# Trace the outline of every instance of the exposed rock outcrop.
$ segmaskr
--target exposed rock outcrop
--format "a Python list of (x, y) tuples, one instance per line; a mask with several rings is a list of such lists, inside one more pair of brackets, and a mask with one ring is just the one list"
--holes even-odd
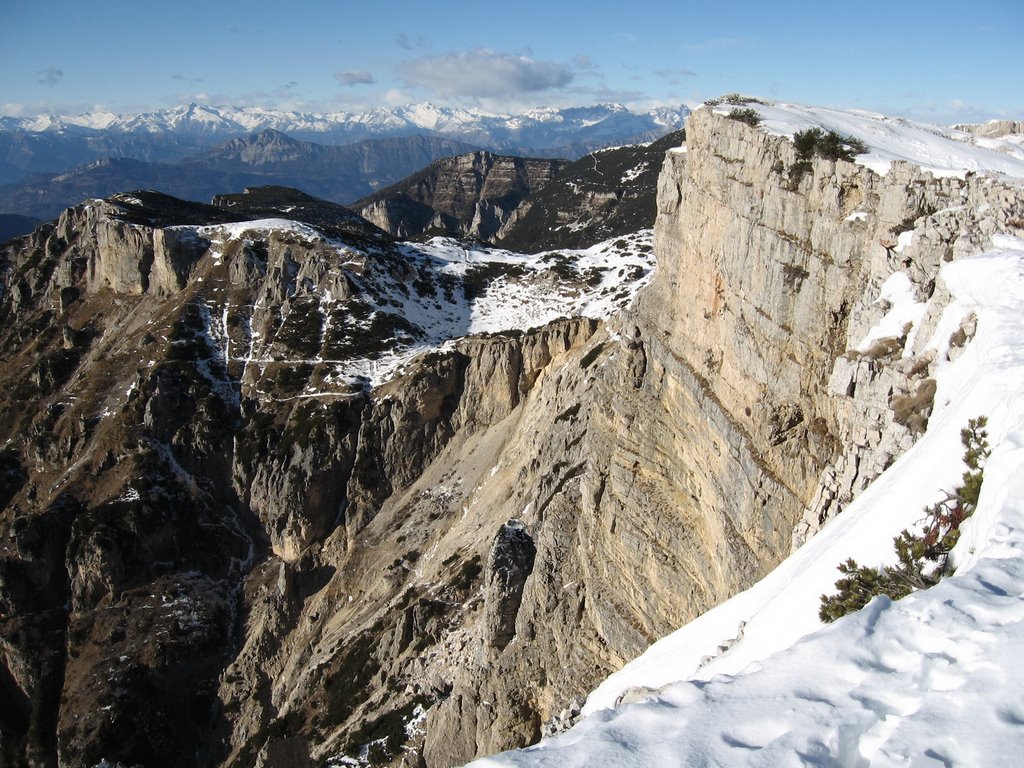
[(490, 241), (507, 221), (521, 202), (543, 187), (567, 165), (569, 161), (498, 156), (484, 150), (436, 161), (423, 170), (352, 205), (353, 209), (378, 226), (395, 236), (448, 235)]
[(988, 137), (999, 137), (1024, 133), (1024, 121), (1006, 120), (991, 120), (984, 123), (976, 124), (960, 124), (953, 126), (956, 130), (961, 130), (981, 136)]
[(484, 607), (483, 630), (485, 645), (499, 651), (505, 648), (515, 635), (515, 624), (527, 578), (531, 575), (536, 552), (536, 548), (523, 522), (518, 520), (510, 520), (499, 528), (487, 560), (484, 583)]
[[(733, 421), (744, 424), (766, 468), (793, 493), (793, 502), (813, 507), (796, 532), (797, 543), (833, 515), (913, 441), (911, 425), (893, 410), (894, 399), (917, 393), (930, 363), (904, 338), (859, 353), (855, 348), (887, 308), (874, 301), (883, 282), (896, 271), (905, 271), (922, 301), (931, 295), (940, 263), (979, 250), (994, 232), (1011, 231), (1023, 205), (1020, 189), (977, 177), (937, 178), (908, 163), (896, 163), (884, 178), (855, 163), (814, 159), (814, 173), (794, 184), (787, 174), (797, 158), (791, 143), (701, 109), (688, 120), (688, 152), (669, 154), (660, 181), (656, 252), (675, 256), (660, 259), (658, 277), (643, 297), (640, 309), (660, 337), (705, 380)], [(897, 242), (895, 230), (914, 230), (909, 244)], [(924, 331), (915, 337), (923, 344), (930, 335)]]
[(599, 150), (568, 165), (551, 182), (532, 194), (513, 214), (497, 233), (496, 242), (503, 247), (516, 251), (531, 252), (559, 248), (584, 248), (614, 237), (653, 227), (656, 215), (657, 181), (666, 151), (684, 141), (684, 131), (676, 131), (647, 144), (636, 144)]

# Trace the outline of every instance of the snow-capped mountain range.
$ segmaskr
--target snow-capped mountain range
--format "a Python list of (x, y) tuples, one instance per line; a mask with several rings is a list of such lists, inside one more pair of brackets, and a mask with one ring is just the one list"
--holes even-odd
[(77, 115), (44, 115), (28, 117), (0, 117), (0, 131), (57, 134), (95, 134), (150, 136), (165, 134), (221, 139), (271, 128), (293, 136), (323, 143), (346, 143), (367, 138), (433, 133), (469, 139), (499, 147), (506, 145), (540, 149), (592, 140), (619, 140), (647, 132), (664, 133), (679, 127), (689, 111), (685, 106), (661, 107), (636, 113), (621, 105), (611, 103), (565, 109), (539, 108), (519, 114), (497, 113), (482, 110), (444, 107), (428, 103), (375, 109), (364, 113), (306, 113), (257, 107), (211, 106), (192, 104), (154, 112), (119, 115), (102, 111)]
[[(384, 141), (391, 144), (367, 150), (392, 154), (404, 151), (400, 143), (444, 140), (458, 142), (463, 148), (423, 158), (421, 163), (376, 180), (387, 185), (441, 156), (482, 148), (507, 155), (576, 159), (604, 147), (653, 141), (681, 127), (689, 109), (681, 105), (634, 113), (618, 103), (564, 109), (540, 108), (521, 114), (499, 114), (476, 109), (446, 108), (427, 103), (354, 113), (313, 114), (252, 107), (216, 107), (194, 104), (148, 113), (119, 115), (103, 112), (75, 115), (44, 115), (32, 117), (0, 117), (0, 185), (31, 185), (49, 188), (51, 178), (88, 164), (111, 159), (157, 163), (173, 163), (197, 157), (226, 142), (272, 130), (288, 135), (290, 139), (335, 147)], [(7, 202), (0, 211), (46, 217), (54, 212), (32, 210)], [(344, 199), (355, 199), (375, 189), (377, 185), (355, 191)], [(133, 188), (129, 186), (113, 190), (91, 191), (92, 196)], [(164, 190), (181, 195), (181, 190)]]

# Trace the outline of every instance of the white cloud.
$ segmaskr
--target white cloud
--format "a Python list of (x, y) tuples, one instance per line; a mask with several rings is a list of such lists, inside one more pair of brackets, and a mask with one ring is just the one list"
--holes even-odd
[(401, 63), (397, 69), (410, 87), (419, 87), (443, 97), (461, 97), (486, 98), (515, 96), (562, 88), (572, 82), (574, 74), (568, 65), (483, 49), (476, 49), (471, 51), (423, 57)]
[(414, 102), (415, 98), (412, 93), (399, 89), (389, 89), (381, 94), (379, 98), (384, 103), (391, 106), (395, 106), (407, 104)]
[(19, 117), (33, 114), (23, 103), (8, 102), (10, 103), (0, 103), (0, 115), (6, 116)]
[(340, 85), (347, 87), (351, 87), (359, 85), (366, 85), (375, 83), (376, 81), (372, 74), (365, 70), (360, 69), (335, 72), (334, 76)]

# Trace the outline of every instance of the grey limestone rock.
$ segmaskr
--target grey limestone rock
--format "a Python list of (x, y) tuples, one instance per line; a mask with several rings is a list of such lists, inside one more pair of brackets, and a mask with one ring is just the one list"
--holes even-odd
[(502, 525), (496, 535), (487, 560), (484, 582), (484, 609), (483, 626), (484, 642), (488, 646), (499, 651), (505, 648), (515, 635), (515, 625), (526, 581), (532, 571), (537, 550), (524, 522), (513, 519)]

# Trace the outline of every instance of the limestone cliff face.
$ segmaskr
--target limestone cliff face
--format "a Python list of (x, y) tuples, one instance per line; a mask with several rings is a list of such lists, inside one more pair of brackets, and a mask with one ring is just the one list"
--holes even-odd
[(379, 354), (406, 326), (393, 317), (373, 339), (365, 328), (368, 294), (423, 286), (421, 269), (369, 232), (359, 248), (339, 250), (295, 231), (239, 231), (216, 249), (197, 231), (160, 226), (95, 203), (32, 235), (4, 254), (0, 479), (0, 659), (10, 684), (0, 688), (0, 750), (6, 763), (92, 765), (103, 759), (150, 765), (305, 766), (345, 756), (365, 764), (445, 766), (534, 740), (576, 698), (653, 641), (757, 580), (906, 448), (929, 416), (931, 359), (919, 353), (928, 329), (856, 349), (885, 308), (874, 300), (884, 279), (902, 270), (922, 297), (933, 294), (938, 266), (1019, 225), (1024, 213), (1021, 190), (978, 178), (937, 180), (906, 164), (882, 177), (850, 163), (819, 160), (797, 180), (791, 142), (701, 109), (689, 119), (687, 151), (668, 153), (658, 182), (657, 275), (632, 310), (608, 321), (568, 318), (530, 331), (463, 338), (410, 364), (404, 374), (373, 390), (337, 379), (331, 366), (349, 355)]
[(412, 237), (424, 234), (462, 236), (488, 241), (496, 235), (522, 201), (545, 185), (567, 165), (569, 161), (498, 156), (489, 152), (479, 151), (437, 161), (427, 168), (352, 205), (353, 209), (378, 226), (396, 236)]
[[(791, 142), (701, 109), (688, 120), (688, 151), (669, 153), (659, 182), (658, 277), (642, 298), (638, 312), (704, 383), (734, 423), (742, 425), (766, 470), (787, 488), (794, 509), (813, 501), (814, 513), (801, 527), (797, 540), (838, 510), (907, 447), (920, 423), (892, 409), (892, 400), (916, 394), (926, 380), (928, 360), (915, 359), (904, 338), (866, 353), (849, 353), (887, 309), (875, 301), (882, 282), (898, 269), (907, 272), (921, 300), (931, 296), (940, 263), (980, 249), (995, 231), (1009, 231), (1022, 206), (1020, 190), (977, 177), (936, 179), (908, 163), (897, 163), (884, 178), (856, 164), (815, 159), (813, 173), (794, 183), (788, 172), (796, 160)], [(894, 230), (914, 230), (910, 246), (898, 246)]]
[[(578, 372), (571, 361), (542, 384), (520, 417), (528, 432), (512, 439), (502, 456), (532, 456), (547, 456), (538, 463), (558, 477), (531, 488), (520, 476), (510, 506), (529, 527), (538, 550), (517, 619), (517, 635), (500, 653), (485, 645), (434, 714), (424, 750), (429, 764), (453, 762), (537, 735), (535, 728), (586, 688), (577, 683), (619, 664), (655, 638), (750, 584), (848, 502), (909, 446), (928, 418), (934, 386), (927, 376), (932, 359), (917, 353), (931, 332), (927, 321), (916, 346), (904, 334), (857, 352), (856, 346), (887, 308), (876, 301), (881, 283), (898, 269), (907, 274), (922, 299), (932, 294), (940, 262), (979, 249), (991, 234), (1018, 226), (1024, 198), (1019, 188), (979, 179), (935, 179), (911, 165), (896, 165), (885, 178), (852, 163), (816, 160), (811, 173), (794, 180), (787, 171), (796, 160), (791, 143), (703, 109), (687, 122), (688, 150), (668, 153), (659, 183), (658, 272), (633, 311), (617, 318), (581, 352)], [(898, 244), (893, 229), (913, 229), (911, 244)]]

